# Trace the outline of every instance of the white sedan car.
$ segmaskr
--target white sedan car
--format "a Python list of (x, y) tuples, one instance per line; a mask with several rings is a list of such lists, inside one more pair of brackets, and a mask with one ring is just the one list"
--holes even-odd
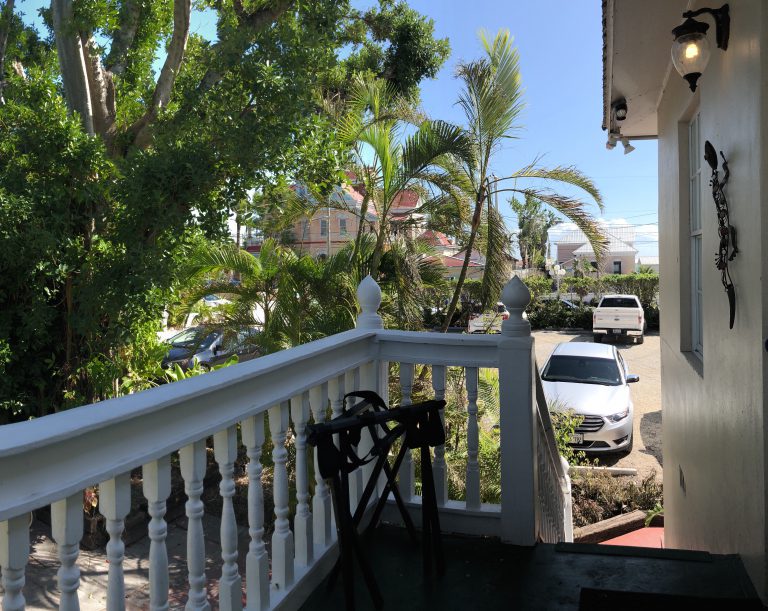
[(625, 362), (615, 346), (580, 342), (565, 342), (556, 346), (544, 367), (541, 374), (545, 395), (551, 409), (562, 411), (571, 410), (583, 419), (576, 430), (571, 444), (577, 449), (597, 453), (631, 451), (633, 443), (633, 404), (628, 384), (639, 381), (639, 376), (629, 374)]

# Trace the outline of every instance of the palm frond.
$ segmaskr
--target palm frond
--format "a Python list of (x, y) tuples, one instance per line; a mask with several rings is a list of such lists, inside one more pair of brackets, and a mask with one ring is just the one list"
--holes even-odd
[(481, 297), (483, 308), (487, 308), (498, 300), (503, 286), (510, 279), (510, 260), (511, 256), (510, 247), (511, 242), (509, 233), (502, 215), (493, 205), (483, 212), (484, 217), (481, 224), (483, 230), (481, 242), (485, 259), (485, 266), (481, 286)]
[(225, 272), (233, 272), (249, 276), (258, 276), (261, 271), (261, 262), (246, 251), (232, 243), (219, 245), (213, 244), (207, 244), (197, 249), (191, 253), (181, 275), (189, 280), (196, 277)]
[(522, 194), (538, 199), (557, 211), (571, 221), (583, 232), (590, 243), (597, 258), (601, 258), (607, 248), (608, 240), (600, 225), (590, 213), (585, 210), (585, 203), (578, 199), (558, 194), (546, 189), (529, 188), (531, 189), (512, 189)]
[(557, 166), (553, 168), (543, 168), (538, 166), (536, 160), (533, 163), (511, 174), (507, 177), (498, 180), (497, 183), (509, 179), (539, 179), (551, 181), (555, 181), (575, 186), (581, 189), (590, 195), (595, 201), (601, 211), (604, 209), (602, 197), (598, 189), (593, 180), (588, 177), (574, 166)]

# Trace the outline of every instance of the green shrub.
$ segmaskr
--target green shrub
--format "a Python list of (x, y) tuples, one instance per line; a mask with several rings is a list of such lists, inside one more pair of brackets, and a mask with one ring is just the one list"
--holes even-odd
[(526, 312), (532, 329), (561, 328), (575, 328), (591, 330), (592, 326), (592, 308), (580, 305), (575, 309), (569, 307), (559, 300), (537, 300), (528, 305)]
[(584, 526), (599, 521), (636, 510), (650, 511), (663, 502), (663, 493), (662, 484), (657, 481), (655, 471), (639, 481), (622, 477), (614, 477), (609, 473), (598, 471), (584, 471), (572, 477), (573, 520), (576, 527)]
[(524, 282), (528, 288), (531, 294), (532, 303), (537, 300), (541, 296), (550, 293), (553, 289), (553, 282), (550, 278), (543, 276), (531, 276), (524, 279)]
[(659, 287), (659, 275), (655, 273), (636, 273), (634, 274), (613, 274), (605, 275), (600, 278), (599, 285), (603, 293), (633, 294), (639, 298), (641, 303), (644, 308), (648, 308), (656, 303)]
[(659, 308), (655, 305), (653, 306), (645, 307), (644, 309), (647, 326), (648, 329), (659, 330), (660, 325), (659, 312)]

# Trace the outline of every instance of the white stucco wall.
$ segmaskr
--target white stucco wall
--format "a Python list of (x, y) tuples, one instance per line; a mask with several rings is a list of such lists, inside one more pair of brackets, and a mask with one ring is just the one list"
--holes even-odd
[[(694, 95), (673, 69), (659, 106), (659, 214), (661, 276), (660, 299), (661, 327), (665, 528), (665, 545), (674, 547), (740, 554), (758, 591), (766, 597), (766, 439), (764, 418), (766, 361), (763, 342), (768, 333), (763, 270), (767, 270), (765, 200), (768, 171), (764, 164), (767, 124), (764, 77), (766, 52), (759, 43), (767, 36), (768, 1), (742, 0), (731, 3), (731, 38), (727, 53), (714, 48), (714, 26), (711, 31), (713, 55)], [(687, 229), (687, 150), (679, 151), (687, 136), (687, 123), (695, 110), (700, 112), (702, 169), (703, 290), (704, 362), (683, 350), (689, 336), (685, 312), (690, 309), (688, 284), (681, 272), (690, 266)], [(725, 192), (730, 205), (732, 223), (738, 230), (739, 255), (730, 265), (737, 298), (735, 327), (728, 329), (728, 301), (714, 264), (718, 243), (715, 209), (708, 183), (710, 171), (703, 159), (703, 144), (707, 139), (727, 156), (732, 174)]]

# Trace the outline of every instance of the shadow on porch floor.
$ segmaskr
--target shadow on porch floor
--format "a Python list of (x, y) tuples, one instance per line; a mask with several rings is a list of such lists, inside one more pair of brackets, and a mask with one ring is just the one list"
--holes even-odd
[[(719, 556), (701, 552), (574, 544), (540, 544), (532, 549), (505, 545), (494, 539), (448, 536), (443, 538), (447, 569), (443, 579), (425, 580), (422, 573), (420, 548), (411, 543), (404, 529), (383, 525), (363, 547), (369, 554), (386, 609), (452, 609), (463, 610), (522, 609), (526, 610), (631, 609), (763, 609), (738, 556)], [(345, 609), (341, 579), (329, 593), (324, 581), (302, 607), (302, 611)], [(357, 570), (355, 597), (358, 610), (374, 608)]]

